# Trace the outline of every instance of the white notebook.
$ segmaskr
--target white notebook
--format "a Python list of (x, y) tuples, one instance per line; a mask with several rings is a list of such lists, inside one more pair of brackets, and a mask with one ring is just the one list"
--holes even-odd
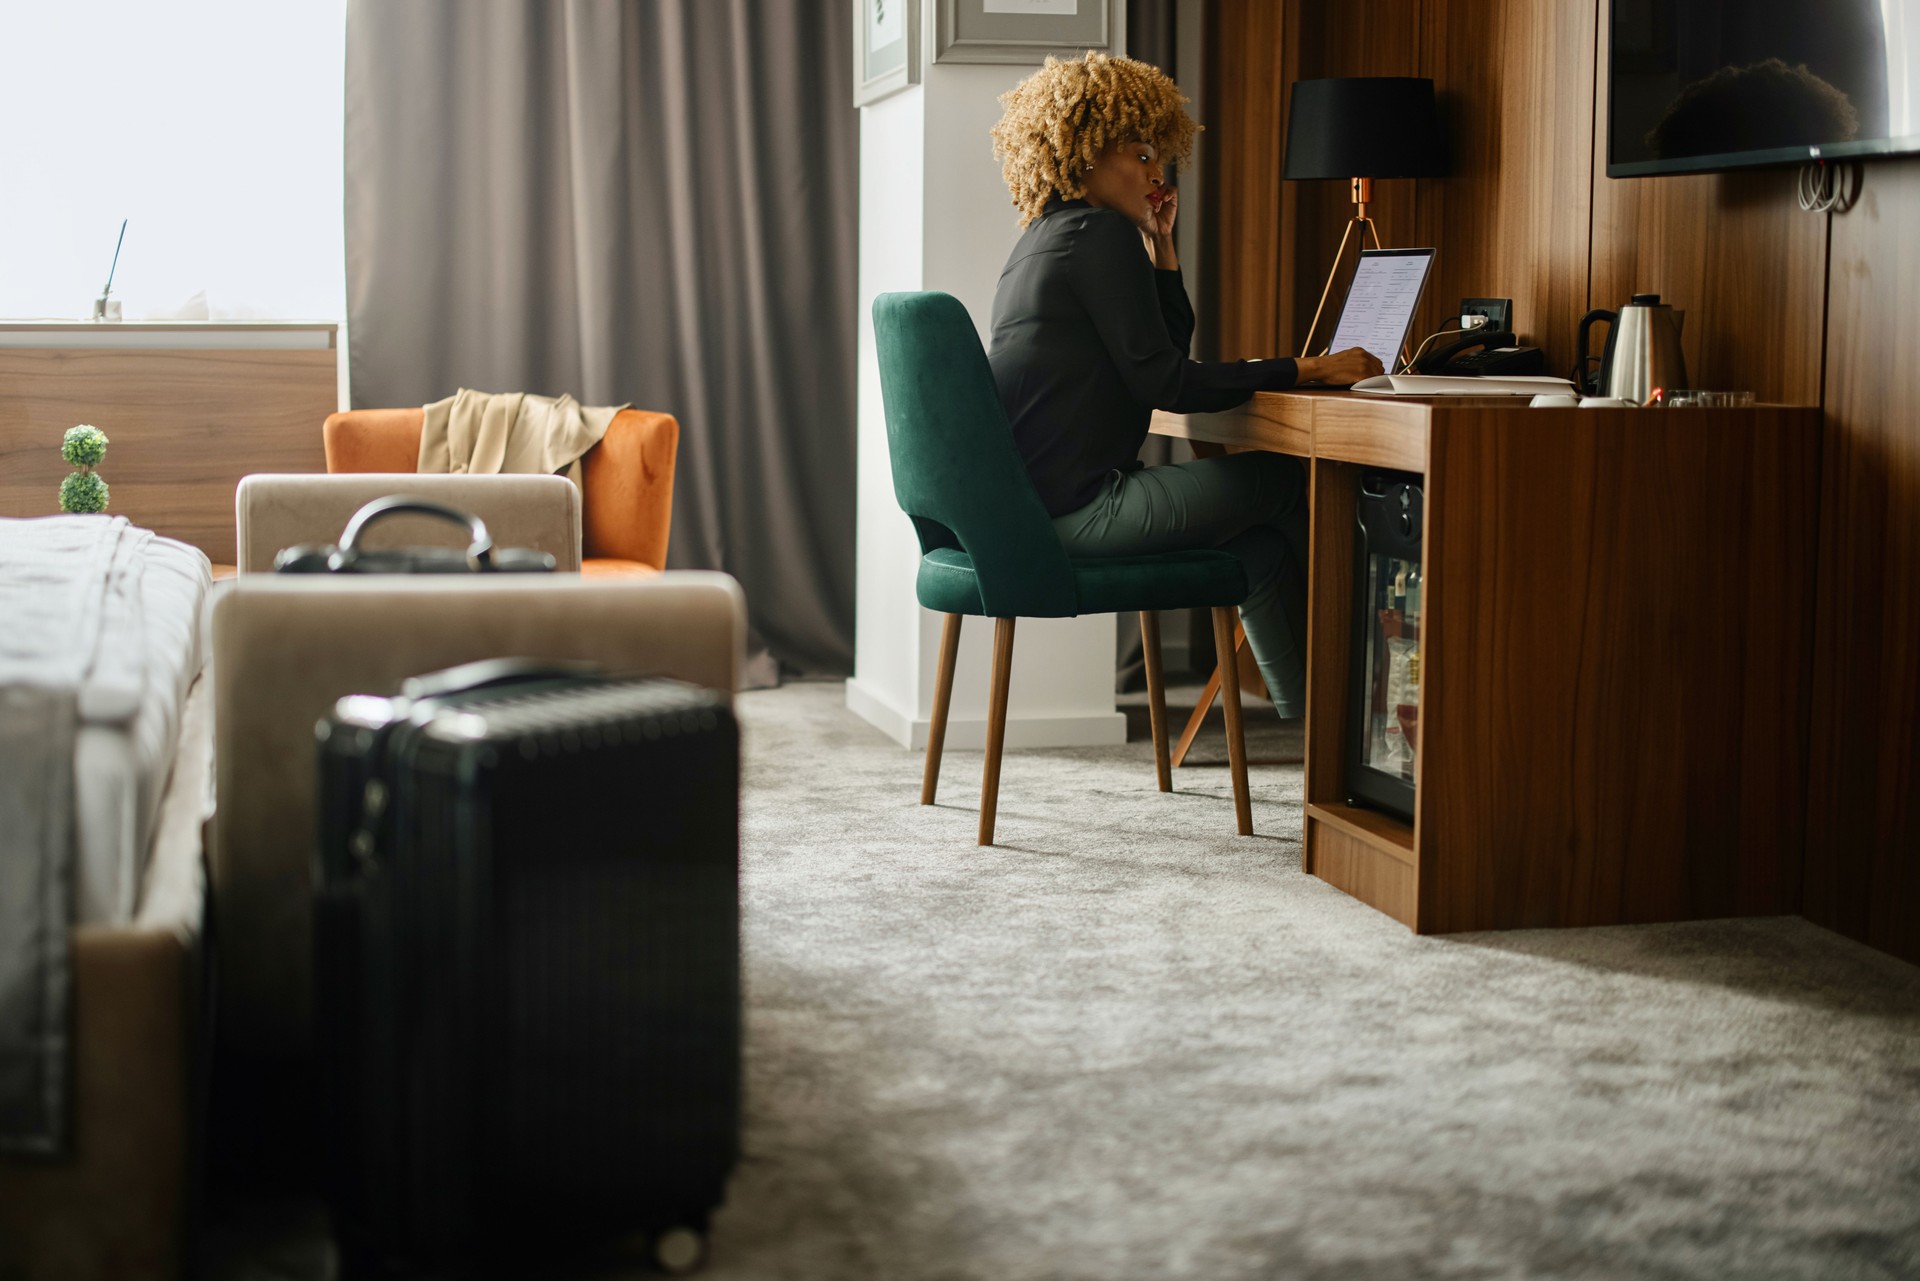
[(1353, 384), (1352, 391), (1389, 396), (1485, 396), (1555, 394), (1572, 394), (1574, 389), (1570, 379), (1551, 376), (1453, 376), (1396, 374), (1373, 377)]

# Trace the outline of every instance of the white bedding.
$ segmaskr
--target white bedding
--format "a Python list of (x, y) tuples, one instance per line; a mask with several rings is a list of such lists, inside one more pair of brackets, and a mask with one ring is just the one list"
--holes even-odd
[(0, 521), (0, 1150), (58, 1155), (67, 1147), (71, 987), (70, 934), (75, 923), (120, 923), (131, 919), (158, 807), (175, 754), (185, 693), (201, 667), (202, 618), (210, 585), (210, 566), (201, 552), (110, 516), (64, 516)]
[(139, 644), (145, 655), (143, 690), (133, 717), (121, 723), (84, 722), (77, 728), (74, 752), (76, 924), (124, 924), (132, 919), (151, 846), (153, 826), (172, 765), (186, 692), (203, 666), (203, 621), (211, 579), (207, 558), (194, 547), (157, 536), (145, 548), (145, 571), (140, 575)]

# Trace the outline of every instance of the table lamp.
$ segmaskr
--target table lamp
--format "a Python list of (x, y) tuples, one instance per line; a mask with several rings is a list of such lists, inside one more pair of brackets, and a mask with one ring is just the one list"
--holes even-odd
[(1367, 215), (1373, 178), (1442, 177), (1445, 165), (1431, 79), (1411, 77), (1351, 77), (1298, 81), (1292, 86), (1283, 177), (1288, 180), (1346, 179), (1350, 182), (1354, 212), (1345, 229), (1301, 354), (1312, 354), (1324, 310), (1351, 239), (1364, 251), (1369, 236), (1375, 249), (1383, 247), (1374, 220)]

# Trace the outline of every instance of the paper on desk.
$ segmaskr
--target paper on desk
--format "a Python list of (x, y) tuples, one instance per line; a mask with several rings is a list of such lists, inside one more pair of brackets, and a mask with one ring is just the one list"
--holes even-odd
[(1395, 374), (1373, 377), (1353, 384), (1353, 391), (1387, 396), (1484, 396), (1554, 394), (1573, 394), (1573, 385), (1569, 379), (1551, 376), (1528, 376), (1486, 377)]

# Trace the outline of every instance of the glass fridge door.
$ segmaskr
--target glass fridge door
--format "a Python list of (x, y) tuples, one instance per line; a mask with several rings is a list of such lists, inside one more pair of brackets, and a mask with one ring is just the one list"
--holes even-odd
[(1383, 554), (1373, 554), (1368, 563), (1368, 599), (1374, 602), (1365, 636), (1363, 663), (1368, 683), (1363, 763), (1368, 767), (1411, 784), (1414, 776), (1419, 700), (1419, 626), (1420, 562)]
[(1356, 543), (1351, 634), (1346, 791), (1351, 801), (1413, 822), (1419, 733), (1423, 510), (1422, 478), (1409, 473), (1363, 472), (1356, 497)]

